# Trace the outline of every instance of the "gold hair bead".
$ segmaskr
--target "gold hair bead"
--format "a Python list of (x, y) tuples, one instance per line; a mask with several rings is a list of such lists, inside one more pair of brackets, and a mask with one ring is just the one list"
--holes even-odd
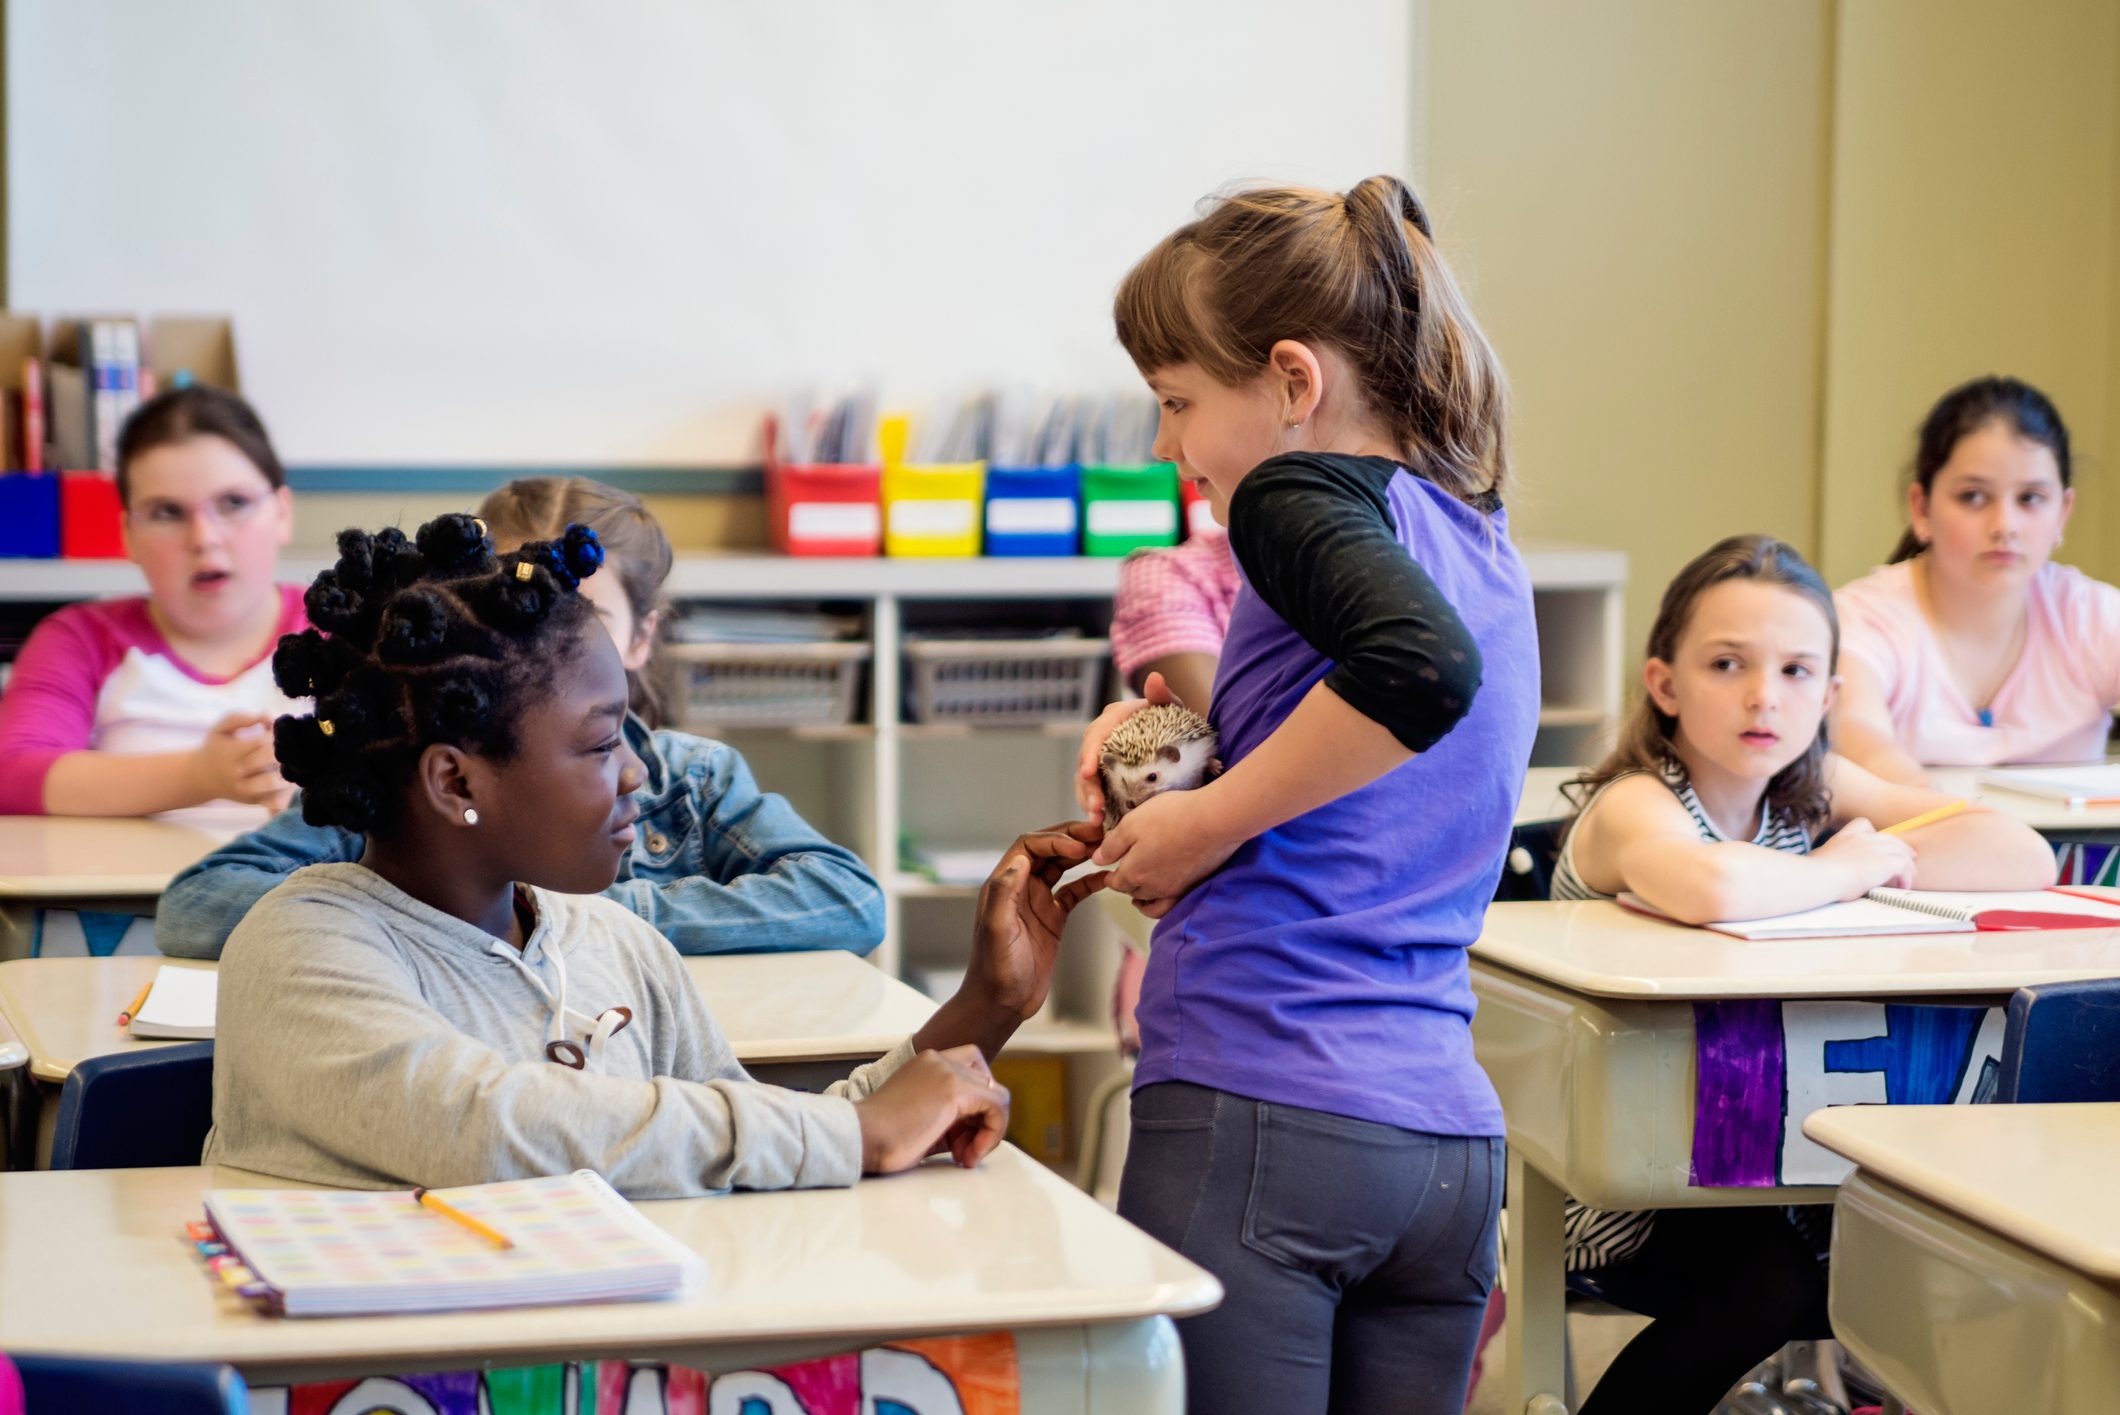
[(515, 569), (515, 577), (518, 581), (527, 582), (532, 578), (535, 567), (531, 561), (519, 561)]
[(486, 522), (482, 519), (474, 516), (473, 520), (479, 534), (483, 539), (488, 533), (488, 527)]
[(319, 719), (318, 723), (321, 734), (328, 738), (335, 734), (335, 725), (330, 719)]

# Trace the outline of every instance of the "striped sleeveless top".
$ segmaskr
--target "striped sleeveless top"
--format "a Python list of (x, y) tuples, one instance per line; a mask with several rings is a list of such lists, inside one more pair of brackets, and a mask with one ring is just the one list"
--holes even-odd
[[(1564, 1216), (1565, 1270), (1575, 1272), (1602, 1268), (1639, 1252), (1652, 1232), (1656, 1211), (1597, 1210), (1568, 1198)], [(1762, 809), (1760, 824), (1749, 843), (1772, 849), (1807, 855), (1811, 847), (1810, 835), (1797, 823)], [(1557, 861), (1550, 890), (1552, 900), (1597, 900), (1614, 898), (1585, 885), (1572, 857), (1576, 832), (1571, 826)], [(1666, 771), (1662, 778), (1686, 809), (1705, 841), (1722, 842), (1730, 839), (1707, 815), (1689, 781), (1681, 773)], [(1585, 817), (1612, 782), (1607, 783), (1576, 813), (1577, 824)]]

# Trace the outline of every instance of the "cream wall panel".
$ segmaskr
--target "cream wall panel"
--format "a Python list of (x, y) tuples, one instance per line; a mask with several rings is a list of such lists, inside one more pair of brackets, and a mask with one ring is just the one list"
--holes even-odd
[(1836, 584), (1861, 573), (1888, 553), (1902, 524), (1900, 487), (1919, 421), (1936, 398), (1958, 381), (1989, 372), (2013, 373), (2046, 389), (2068, 419), (2088, 476), (2082, 518), (2071, 534), (2065, 555), (2108, 577), (2120, 570), (2120, 543), (2106, 534), (2120, 490), (2113, 482), (2114, 241), (2116, 6), (2109, 0), (1858, 0), (1838, 6), (1823, 478), (1824, 567)]
[(1619, 547), (1631, 556), (1627, 643), (1640, 644), (1662, 587), (1680, 564), (1724, 534), (1756, 529), (1813, 550), (1831, 16), (1824, 1), (1701, 5), (1675, 0), (1585, 6), (1554, 0), (1430, 0), (1427, 16), (1427, 180), (1438, 229), (1513, 377), (1520, 484), (1513, 511), (1519, 532)]

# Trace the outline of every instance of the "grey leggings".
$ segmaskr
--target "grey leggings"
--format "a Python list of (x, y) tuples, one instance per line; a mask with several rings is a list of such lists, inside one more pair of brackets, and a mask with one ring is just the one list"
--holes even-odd
[(1215, 1274), (1228, 1294), (1216, 1311), (1178, 1322), (1186, 1362), (1189, 1411), (1202, 1415), (1268, 1410), (1278, 1415), (1460, 1414), (1496, 1261), (1495, 1227), (1502, 1192), (1502, 1140), (1434, 1135), (1281, 1104), (1261, 1102), (1185, 1082), (1145, 1086), (1133, 1095), (1131, 1136), (1118, 1203), (1121, 1215)]

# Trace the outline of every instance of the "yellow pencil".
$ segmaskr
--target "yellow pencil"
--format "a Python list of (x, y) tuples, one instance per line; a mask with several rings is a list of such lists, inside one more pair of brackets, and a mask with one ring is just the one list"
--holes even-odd
[(1971, 803), (1965, 800), (1958, 800), (1887, 827), (1883, 833), (1900, 834), (1940, 821), (1970, 809)]
[(152, 978), (149, 983), (143, 986), (130, 1005), (118, 1014), (117, 1025), (121, 1027), (128, 1027), (130, 1022), (144, 1004), (152, 988)]
[(439, 1213), (465, 1227), (504, 1250), (515, 1246), (508, 1237), (485, 1223), (440, 1199), (431, 1190), (421, 1187), (413, 1191), (416, 1199), (420, 1204)]

